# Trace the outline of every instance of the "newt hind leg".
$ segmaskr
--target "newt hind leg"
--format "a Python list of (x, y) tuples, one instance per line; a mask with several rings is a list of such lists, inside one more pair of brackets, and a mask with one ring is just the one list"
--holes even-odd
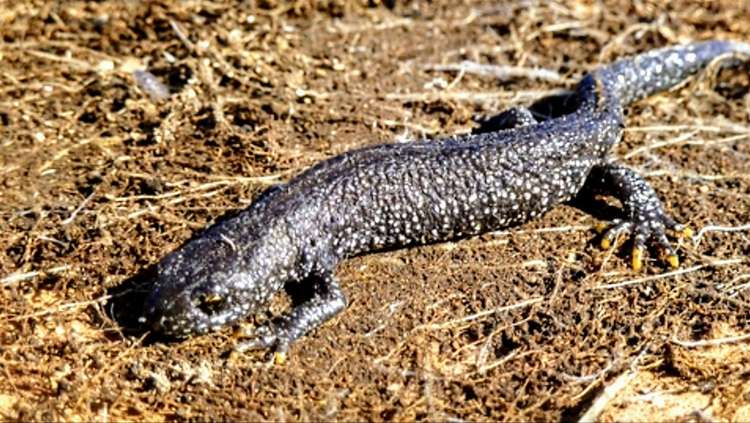
[(601, 244), (602, 248), (608, 249), (620, 235), (629, 235), (633, 240), (632, 261), (633, 270), (639, 271), (643, 265), (643, 257), (648, 243), (656, 248), (667, 263), (674, 268), (679, 267), (679, 259), (667, 236), (668, 229), (690, 237), (691, 231), (667, 214), (662, 203), (649, 183), (630, 168), (614, 163), (606, 163), (594, 167), (585, 183), (583, 192), (590, 194), (598, 194), (611, 195), (621, 201), (624, 209), (625, 219), (614, 219), (610, 225), (603, 225), (599, 228), (602, 233)]

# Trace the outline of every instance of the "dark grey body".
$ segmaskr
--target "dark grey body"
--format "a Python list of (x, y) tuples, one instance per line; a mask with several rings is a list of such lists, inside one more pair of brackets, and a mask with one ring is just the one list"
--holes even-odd
[(315, 165), (286, 184), (269, 191), (243, 212), (214, 226), (164, 259), (158, 266), (154, 290), (146, 305), (147, 320), (159, 331), (180, 337), (220, 327), (257, 311), (288, 281), (307, 281), (316, 285), (314, 297), (277, 322), (261, 327), (252, 346), (285, 348), (289, 343), (343, 309), (347, 303), (333, 275), (336, 265), (346, 257), (371, 251), (453, 239), (520, 224), (577, 195), (585, 187), (594, 192), (614, 195), (622, 200), (628, 219), (618, 223), (609, 236), (624, 230), (632, 232), (637, 248), (650, 240), (671, 253), (664, 231), (679, 226), (663, 212), (662, 205), (649, 185), (635, 173), (610, 161), (607, 154), (622, 136), (622, 106), (647, 95), (672, 87), (719, 55), (731, 52), (750, 53), (748, 45), (734, 42), (712, 41), (657, 50), (603, 67), (584, 78), (576, 89), (579, 105), (575, 112), (538, 123), (525, 108), (507, 111), (508, 129), (435, 141), (380, 145), (343, 154)]

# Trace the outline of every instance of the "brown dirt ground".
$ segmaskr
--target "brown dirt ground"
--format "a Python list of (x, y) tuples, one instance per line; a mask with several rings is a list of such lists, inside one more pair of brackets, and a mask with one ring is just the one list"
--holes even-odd
[[(750, 363), (745, 335), (750, 333), (750, 240), (747, 233), (750, 204), (749, 65), (734, 71), (708, 71), (677, 90), (641, 102), (630, 109), (626, 137), (613, 154), (646, 174), (675, 216), (701, 231), (697, 240), (680, 240), (681, 270), (671, 271), (654, 259), (640, 275), (628, 269), (627, 253), (600, 250), (592, 228), (599, 218), (567, 205), (519, 228), (457, 242), (362, 256), (345, 262), (337, 272), (352, 303), (346, 311), (293, 346), (286, 365), (269, 365), (267, 353), (227, 354), (235, 340), (236, 328), (176, 343), (154, 342), (125, 330), (107, 311), (110, 293), (222, 214), (245, 207), (259, 192), (323, 158), (366, 144), (471, 131), (477, 117), (491, 116), (512, 105), (528, 103), (573, 82), (598, 62), (674, 42), (717, 37), (750, 41), (750, 3), (743, 1), (606, 1), (506, 2), (465, 0), (432, 2), (251, 0), (243, 4), (200, 0), (181, 2), (5, 2), (0, 8), (0, 286), (0, 415), (12, 420), (450, 420), (588, 420), (750, 420)], [(518, 76), (506, 79), (430, 69), (463, 61), (550, 69), (563, 75), (559, 81)], [(136, 85), (131, 71), (144, 66), (172, 88), (172, 98), (155, 103)]]

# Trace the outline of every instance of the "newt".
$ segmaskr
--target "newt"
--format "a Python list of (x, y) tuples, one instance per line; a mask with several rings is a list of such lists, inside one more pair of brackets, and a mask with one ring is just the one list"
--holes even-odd
[(586, 191), (615, 197), (622, 203), (624, 219), (616, 220), (602, 233), (602, 247), (608, 247), (619, 234), (628, 234), (633, 241), (632, 268), (640, 270), (648, 244), (662, 252), (668, 264), (676, 268), (680, 262), (666, 235), (671, 231), (690, 233), (667, 214), (653, 187), (635, 171), (615, 161), (610, 152), (623, 136), (623, 108), (633, 102), (677, 85), (722, 54), (750, 54), (750, 45), (741, 42), (714, 40), (657, 49), (599, 67), (583, 77), (574, 90), (577, 107), (570, 113), (538, 122), (528, 108), (516, 107), (503, 112), (503, 127), (491, 132), (455, 136), (442, 140), (378, 145), (355, 150), (321, 161), (284, 184), (269, 189), (242, 212), (212, 226), (164, 258), (157, 265), (153, 288), (145, 304), (143, 320), (157, 332), (178, 338), (204, 333), (231, 324), (266, 307), (267, 302), (291, 280), (312, 284), (313, 296), (280, 318), (257, 328), (253, 340), (243, 343), (240, 349), (274, 347), (283, 354), (290, 344), (346, 308), (348, 301), (335, 275), (337, 264), (348, 257), (376, 251), (464, 238), (519, 225)]

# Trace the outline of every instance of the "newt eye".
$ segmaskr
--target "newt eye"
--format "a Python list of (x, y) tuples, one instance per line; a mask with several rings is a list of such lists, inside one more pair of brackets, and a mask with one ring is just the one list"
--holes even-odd
[(221, 311), (225, 303), (225, 298), (217, 294), (209, 293), (201, 293), (193, 302), (194, 306), (201, 310), (201, 311), (207, 315), (212, 315), (217, 313)]

